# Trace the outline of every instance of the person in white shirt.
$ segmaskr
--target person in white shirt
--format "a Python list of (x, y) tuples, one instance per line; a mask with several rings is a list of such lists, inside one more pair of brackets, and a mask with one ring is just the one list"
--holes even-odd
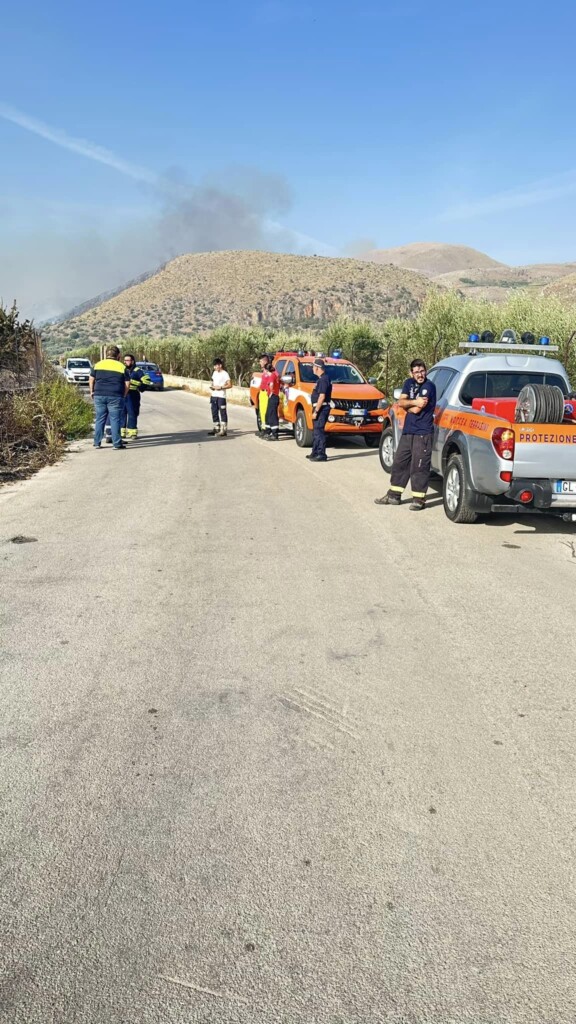
[(226, 436), (228, 423), (226, 391), (232, 387), (232, 383), (229, 374), (225, 369), (221, 357), (214, 360), (214, 370), (210, 386), (211, 396), (210, 400), (213, 425), (213, 429), (208, 432), (212, 435)]

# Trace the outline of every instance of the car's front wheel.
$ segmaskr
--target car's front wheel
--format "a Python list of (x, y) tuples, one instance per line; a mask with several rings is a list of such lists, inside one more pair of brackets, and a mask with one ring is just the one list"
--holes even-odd
[(297, 415), (294, 430), (294, 434), (296, 442), (299, 447), (311, 447), (313, 442), (313, 433), (308, 426), (304, 410), (300, 408), (297, 413)]
[(394, 457), (394, 439), (392, 426), (388, 426), (383, 431), (379, 440), (379, 455), (381, 466), (387, 474), (391, 473)]
[(443, 501), (445, 514), (451, 522), (472, 524), (477, 521), (478, 515), (469, 503), (465, 464), (462, 457), (459, 453), (453, 453), (448, 460), (443, 483)]

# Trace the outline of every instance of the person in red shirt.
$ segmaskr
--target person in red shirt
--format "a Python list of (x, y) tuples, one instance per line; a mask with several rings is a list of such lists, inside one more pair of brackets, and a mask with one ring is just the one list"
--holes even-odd
[(267, 395), (267, 401), (264, 430), (264, 439), (270, 441), (278, 441), (279, 423), (278, 413), (280, 389), (280, 378), (272, 364), (272, 358), (270, 354), (263, 354), (260, 358), (260, 365), (262, 369), (262, 375), (259, 390)]

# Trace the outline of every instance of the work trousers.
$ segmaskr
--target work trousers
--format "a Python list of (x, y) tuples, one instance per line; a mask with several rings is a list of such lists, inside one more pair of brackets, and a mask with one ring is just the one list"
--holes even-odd
[(141, 400), (141, 396), (139, 391), (133, 390), (128, 392), (125, 401), (125, 405), (122, 420), (122, 427), (132, 430), (137, 429)]
[(95, 419), (94, 438), (94, 446), (100, 446), (103, 437), (105, 424), (108, 418), (110, 423), (113, 445), (118, 448), (121, 443), (121, 437), (120, 433), (121, 421), (124, 405), (124, 398), (119, 396), (118, 397), (101, 395), (94, 394)]
[(421, 500), (425, 498), (431, 471), (432, 439), (434, 435), (408, 435), (402, 434), (399, 445), (394, 458), (391, 474), (391, 484), (389, 493), (401, 494), (409, 481), (411, 482), (412, 492), (413, 497)]
[(311, 455), (323, 459), (327, 458), (326, 453), (326, 424), (330, 411), (330, 405), (323, 405), (313, 422), (313, 443)]
[(276, 433), (278, 433), (279, 427), (279, 417), (278, 415), (279, 399), (278, 395), (273, 394), (268, 396), (268, 402), (266, 412), (266, 422), (265, 424), (266, 430), (271, 430)]
[(212, 418), (214, 425), (219, 425), (219, 423), (226, 424), (228, 423), (227, 409), (227, 403), (226, 398), (216, 397), (211, 397), (210, 400)]

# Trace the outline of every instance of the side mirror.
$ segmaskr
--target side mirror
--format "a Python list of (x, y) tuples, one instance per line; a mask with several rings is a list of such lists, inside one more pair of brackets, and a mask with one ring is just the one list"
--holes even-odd
[(393, 392), (393, 396), (395, 401), (398, 401), (400, 398), (402, 393), (401, 388), (395, 388)]
[(373, 377), (369, 377), (368, 379), (368, 383), (374, 386), (377, 384), (377, 378)]
[(295, 374), (286, 374), (281, 377), (281, 382), (286, 385), (293, 385), (295, 382)]

